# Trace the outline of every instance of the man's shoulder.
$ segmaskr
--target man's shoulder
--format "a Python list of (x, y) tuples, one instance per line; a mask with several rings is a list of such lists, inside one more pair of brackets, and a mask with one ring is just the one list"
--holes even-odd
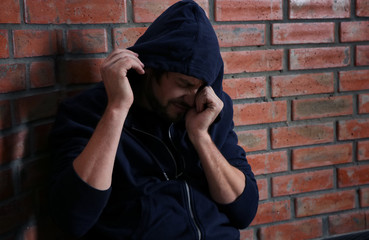
[(59, 112), (68, 113), (73, 115), (94, 114), (98, 114), (98, 115), (102, 114), (105, 109), (107, 102), (107, 97), (104, 85), (100, 82), (89, 88), (81, 91), (76, 94), (68, 97), (61, 101), (59, 108)]
[(69, 96), (63, 100), (63, 103), (68, 104), (89, 104), (93, 103), (98, 104), (106, 104), (107, 102), (107, 97), (104, 85), (101, 81), (99, 83), (79, 91)]

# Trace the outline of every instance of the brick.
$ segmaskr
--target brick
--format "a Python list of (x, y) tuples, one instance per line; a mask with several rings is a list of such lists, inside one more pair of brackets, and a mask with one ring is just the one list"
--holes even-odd
[(55, 75), (54, 62), (52, 61), (43, 61), (41, 62), (32, 62), (30, 66), (30, 78), (31, 86), (32, 88), (36, 88), (49, 87), (55, 85), (56, 80)]
[(352, 162), (352, 157), (353, 153), (352, 144), (348, 143), (342, 144), (322, 146), (313, 147), (297, 149), (292, 149), (292, 169), (302, 169), (315, 167), (336, 165), (337, 164), (349, 163)]
[(0, 64), (0, 93), (7, 93), (17, 91), (25, 90), (26, 86), (26, 65), (24, 64)]
[(340, 18), (350, 18), (350, 0), (342, 0), (338, 1), (334, 0), (303, 0), (305, 1), (297, 0), (290, 0), (289, 3), (289, 19), (317, 19)]
[(48, 150), (48, 137), (52, 127), (52, 124), (45, 124), (41, 125), (34, 127), (34, 133), (33, 146), (33, 150), (37, 152), (43, 152)]
[(355, 119), (353, 120), (339, 121), (338, 126), (338, 139), (341, 140), (357, 139), (364, 138), (368, 138), (369, 136), (369, 119)]
[(339, 91), (343, 92), (344, 91), (349, 91), (364, 90), (369, 89), (369, 70), (354, 70), (350, 71), (345, 71), (339, 72)]
[(321, 218), (317, 219), (309, 219), (300, 221), (294, 220), (293, 222), (289, 222), (281, 224), (273, 225), (260, 228), (260, 240), (267, 240), (271, 239), (276, 240), (293, 240), (300, 239), (298, 240), (309, 239), (314, 239), (323, 236), (323, 224)]
[(17, 123), (23, 123), (41, 119), (51, 117), (55, 115), (57, 109), (59, 94), (57, 93), (47, 93), (49, 94), (44, 94), (25, 97), (16, 100), (15, 103), (16, 119)]
[(350, 51), (349, 47), (326, 47), (324, 48), (314, 48), (292, 49), (289, 52), (290, 61), (289, 66), (289, 70), (312, 69), (325, 68), (342, 67), (350, 65)]
[(368, 41), (369, 39), (369, 21), (353, 21), (349, 22), (341, 22), (340, 27), (340, 38), (341, 42), (351, 42), (364, 41)]
[(276, 152), (271, 152), (260, 154), (251, 154), (247, 156), (248, 161), (252, 168), (255, 175), (267, 174), (287, 171), (288, 169), (288, 164), (287, 153), (284, 151), (280, 151)]
[(336, 116), (349, 115), (353, 113), (353, 100), (351, 95), (347, 96), (340, 96), (324, 98), (306, 99), (292, 100), (292, 112), (293, 112), (292, 116), (293, 120), (298, 120), (318, 118), (331, 117)]
[(0, 30), (0, 58), (8, 58), (9, 56), (9, 51), (8, 34), (8, 30)]
[(321, 43), (334, 43), (334, 22), (330, 23), (294, 23), (272, 24), (272, 44), (298, 44)]
[(3, 0), (1, 1), (0, 2), (0, 23), (21, 23), (21, 18), (19, 1), (9, 0)]
[(227, 93), (229, 94), (232, 99), (243, 99), (252, 98), (265, 97), (266, 95), (266, 82), (267, 82), (265, 77), (248, 77), (250, 78), (246, 78), (224, 79), (223, 84), (223, 90)]
[(241, 147), (243, 147), (246, 152), (258, 151), (267, 149), (267, 130), (265, 129), (260, 129), (258, 130), (253, 130), (243, 131), (237, 132), (238, 138), (238, 142)]
[(25, 0), (25, 22), (29, 24), (85, 24), (89, 23), (93, 24), (110, 23), (124, 23), (127, 21), (126, 10), (126, 0), (105, 0), (102, 4), (101, 0), (82, 0), (78, 1), (60, 0)]
[(254, 72), (273, 71), (282, 70), (283, 49), (270, 49), (268, 50), (245, 51), (223, 52), (221, 53), (224, 61), (224, 68), (226, 74), (235, 73), (250, 72)]
[(341, 187), (345, 187), (362, 185), (367, 184), (369, 183), (369, 173), (368, 175), (369, 169), (369, 165), (361, 165), (359, 166), (355, 166), (339, 168), (337, 176), (338, 180), (338, 186)]
[(261, 1), (255, 0), (246, 1), (240, 0), (215, 0), (215, 21), (248, 21), (271, 20), (282, 20), (283, 16), (282, 11), (282, 0)]
[[(134, 22), (138, 23), (147, 22), (152, 22), (162, 13), (169, 7), (178, 1), (179, 0), (153, 0), (149, 1), (143, 0), (134, 0), (132, 1), (133, 13), (133, 18)], [(209, 11), (209, 7), (208, 0), (198, 0), (194, 1), (197, 2), (204, 10), (207, 15), (208, 15)]]
[(333, 73), (314, 73), (310, 74), (302, 74), (290, 75), (276, 76), (272, 76), (271, 81), (272, 93), (272, 97), (279, 97), (288, 96), (303, 95), (325, 93), (330, 93), (334, 92), (334, 78)]
[(369, 45), (358, 45), (360, 46), (356, 46), (356, 56), (355, 63), (358, 67), (359, 66), (369, 65)]
[(74, 30), (69, 30), (67, 33), (67, 51), (71, 53), (85, 53), (83, 54), (92, 53), (104, 53), (108, 51), (106, 29), (76, 29)]
[(20, 181), (21, 191), (25, 191), (35, 189), (33, 188), (39, 187), (43, 185), (47, 182), (48, 171), (48, 165), (44, 159), (38, 159), (35, 161), (29, 162), (25, 164), (22, 165), (20, 169)]
[(10, 101), (6, 100), (2, 100), (4, 101), (0, 101), (0, 130), (3, 129), (5, 129), (11, 127), (12, 123), (11, 120), (11, 116)]
[(0, 173), (0, 200), (4, 200), (9, 198), (13, 196), (14, 194), (13, 174), (13, 173), (11, 169), (7, 169), (5, 170), (1, 170)]
[(136, 27), (132, 28), (117, 28), (113, 29), (113, 36), (114, 48), (122, 48), (124, 49), (134, 45), (134, 44), (142, 34), (146, 31), (147, 27)]
[(302, 197), (296, 199), (295, 203), (296, 215), (298, 217), (304, 217), (311, 216), (319, 214), (335, 212), (352, 209), (355, 208), (355, 190), (347, 190), (349, 191), (344, 191), (331, 193), (327, 193), (318, 195)]
[(74, 59), (70, 60), (67, 60), (59, 62), (59, 66), (61, 70), (60, 79), (68, 84), (78, 84), (95, 83), (101, 81), (100, 68), (101, 63), (104, 59)]
[(60, 29), (55, 29), (54, 32), (55, 30), (56, 40), (57, 50), (56, 50), (58, 55), (62, 55), (65, 54), (66, 50), (65, 52), (64, 35), (64, 31)]
[(277, 101), (273, 102), (252, 103), (240, 104), (234, 104), (234, 121), (235, 125), (247, 125), (267, 123), (287, 121), (287, 101)]
[[(23, 240), (38, 240), (45, 239), (43, 240), (50, 239), (70, 239), (71, 237), (67, 237), (65, 233), (61, 231), (61, 229), (54, 222), (51, 218), (49, 212), (51, 210), (46, 210), (45, 205), (48, 206), (47, 201), (49, 200), (41, 200), (41, 202), (37, 202), (37, 204), (40, 204), (41, 210), (45, 209), (46, 213), (41, 213), (41, 217), (37, 217), (37, 222), (28, 222), (26, 227), (22, 227), (22, 232)], [(39, 198), (47, 198), (47, 196), (39, 196)], [(19, 235), (19, 230), (18, 233)]]
[(218, 38), (220, 47), (226, 47), (249, 46), (260, 46), (265, 45), (265, 24), (238, 24), (234, 25), (214, 25), (214, 29)]
[(332, 189), (334, 185), (333, 184), (333, 170), (323, 170), (321, 171), (309, 172), (273, 177), (272, 180), (272, 196), (275, 197), (307, 192), (309, 192), (321, 190)]
[(276, 201), (264, 203), (259, 204), (257, 213), (252, 223), (251, 224), (252, 226), (262, 224), (268, 223), (277, 222), (290, 219), (291, 217), (291, 210), (290, 201), (288, 200), (284, 200), (280, 201)]
[(30, 57), (52, 55), (57, 55), (59, 47), (58, 45), (60, 41), (58, 39), (59, 35), (57, 30), (13, 30), (14, 58)]
[(297, 146), (313, 144), (324, 143), (332, 142), (334, 137), (333, 127), (332, 123), (326, 123), (324, 124), (315, 124), (309, 125), (309, 124), (297, 126), (293, 126), (276, 128), (272, 129), (271, 133), (272, 149), (279, 148)]
[(369, 113), (369, 94), (359, 94), (358, 98), (359, 100), (359, 110), (358, 110), (360, 114), (362, 114)]
[(369, 141), (360, 141), (356, 144), (358, 144), (357, 149), (358, 147), (357, 153), (357, 157), (359, 161), (368, 160), (369, 160)]
[(362, 17), (369, 17), (369, 2), (366, 0), (356, 0), (356, 15)]
[(240, 240), (254, 240), (254, 232), (251, 228), (251, 230), (240, 230)]
[(7, 163), (13, 160), (21, 158), (27, 156), (29, 153), (29, 134), (27, 130), (23, 130), (6, 136), (0, 137), (0, 165)]
[(0, 234), (2, 234), (11, 230), (18, 226), (18, 227), (25, 223), (25, 222), (31, 218), (32, 212), (32, 206), (33, 200), (31, 196), (27, 195), (21, 198), (18, 198), (1, 205), (0, 208)]
[(355, 232), (363, 230), (365, 230), (366, 226), (365, 217), (365, 213), (361, 212), (355, 212), (353, 213), (344, 213), (336, 215), (333, 215), (329, 216), (328, 220), (329, 228), (329, 232), (331, 235), (347, 233)]
[(267, 179), (263, 178), (265, 179), (257, 179), (257, 184), (259, 192), (259, 200), (264, 200), (268, 198), (268, 184)]
[(360, 206), (363, 207), (368, 207), (369, 205), (369, 188), (367, 187), (365, 188), (361, 188), (359, 192), (360, 202)]

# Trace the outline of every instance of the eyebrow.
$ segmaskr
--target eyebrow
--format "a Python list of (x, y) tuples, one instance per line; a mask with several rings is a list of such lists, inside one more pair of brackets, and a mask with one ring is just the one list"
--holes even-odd
[[(197, 85), (197, 82), (195, 79), (196, 82), (192, 82), (191, 80), (180, 77), (179, 76), (179, 80), (181, 80), (181, 81), (186, 83), (187, 84), (192, 87)], [(200, 86), (201, 86), (205, 84), (204, 82), (200, 80)]]
[(189, 80), (181, 77), (177, 78), (182, 82), (187, 84), (188, 85), (195, 86), (193, 85), (196, 85)]

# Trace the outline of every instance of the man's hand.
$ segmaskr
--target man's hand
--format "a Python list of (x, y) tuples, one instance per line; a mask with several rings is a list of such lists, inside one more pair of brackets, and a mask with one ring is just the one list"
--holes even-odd
[(131, 107), (134, 98), (132, 90), (127, 77), (127, 73), (130, 68), (134, 69), (140, 74), (145, 74), (144, 65), (138, 58), (138, 54), (126, 49), (116, 49), (108, 56), (102, 64), (100, 70), (102, 78), (104, 82), (109, 102), (109, 106), (120, 108), (124, 108), (127, 110)]
[(144, 74), (143, 64), (138, 58), (137, 54), (131, 51), (118, 49), (113, 51), (105, 60), (101, 67), (101, 75), (104, 82), (108, 98), (108, 105), (87, 145), (78, 157), (73, 162), (74, 169), (81, 179), (94, 188), (101, 190), (107, 190), (111, 185), (113, 168), (118, 145), (125, 120), (129, 109), (133, 102), (133, 93), (127, 77), (127, 70), (134, 69), (140, 74)]
[(196, 94), (195, 101), (195, 107), (189, 110), (186, 115), (186, 128), (189, 134), (190, 138), (192, 142), (201, 136), (208, 133), (208, 129), (217, 117), (222, 109), (224, 104), (215, 93), (213, 89), (209, 86), (206, 86)]
[(245, 188), (246, 181), (245, 176), (240, 170), (229, 164), (212, 140), (208, 132), (209, 127), (217, 117), (222, 109), (224, 104), (215, 93), (211, 87), (206, 87), (197, 93), (195, 99), (195, 107), (189, 110), (186, 116), (186, 128), (192, 143), (197, 152), (209, 185), (209, 191), (214, 201), (223, 204), (229, 204), (239, 197)]

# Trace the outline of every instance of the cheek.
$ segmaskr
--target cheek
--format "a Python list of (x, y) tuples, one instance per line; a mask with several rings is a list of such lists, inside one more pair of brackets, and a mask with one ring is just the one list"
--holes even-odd
[(171, 98), (171, 94), (172, 95), (170, 90), (166, 89), (156, 85), (155, 87), (154, 85), (152, 91), (155, 98), (158, 103), (162, 106), (167, 106)]
[(177, 100), (183, 98), (184, 94), (185, 96), (185, 91), (182, 90), (182, 89), (171, 87), (173, 88), (160, 89), (157, 93), (159, 94), (157, 95), (156, 95), (160, 102), (166, 104), (172, 100)]

